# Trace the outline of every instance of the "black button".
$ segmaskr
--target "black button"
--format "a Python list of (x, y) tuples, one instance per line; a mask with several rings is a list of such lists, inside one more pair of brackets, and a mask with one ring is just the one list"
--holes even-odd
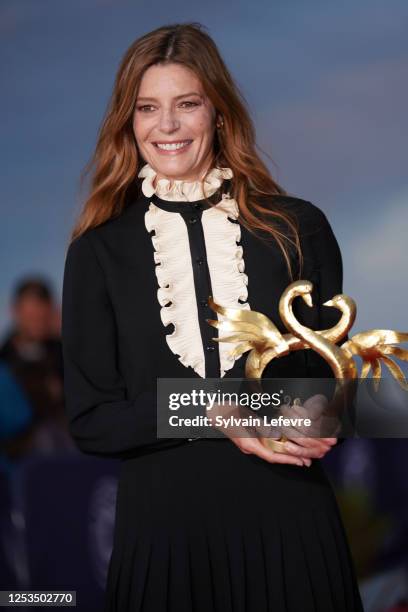
[(189, 219), (189, 223), (192, 224), (196, 223), (198, 220), (198, 218), (196, 217), (192, 217)]
[(198, 265), (202, 265), (204, 263), (204, 259), (200, 257), (198, 257), (197, 259), (196, 257), (196, 262)]
[(202, 206), (200, 203), (196, 203), (193, 205), (195, 209), (200, 210), (201, 210)]
[(206, 347), (206, 349), (208, 352), (212, 352), (215, 351), (215, 347), (211, 345), (210, 345)]
[(207, 300), (200, 300), (200, 305), (204, 307), (207, 307), (208, 305), (208, 304)]

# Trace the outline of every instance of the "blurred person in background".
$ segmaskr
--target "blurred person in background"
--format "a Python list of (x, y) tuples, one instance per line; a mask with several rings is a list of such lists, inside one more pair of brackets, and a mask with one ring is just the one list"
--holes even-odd
[(31, 407), (32, 417), (23, 429), (2, 440), (2, 454), (12, 461), (20, 459), (33, 450), (50, 451), (72, 445), (67, 433), (67, 425), (63, 407), (63, 377), (62, 354), (58, 323), (59, 316), (50, 287), (42, 278), (22, 278), (14, 288), (11, 305), (12, 327), (0, 347), (0, 359), (8, 368), (21, 388)]

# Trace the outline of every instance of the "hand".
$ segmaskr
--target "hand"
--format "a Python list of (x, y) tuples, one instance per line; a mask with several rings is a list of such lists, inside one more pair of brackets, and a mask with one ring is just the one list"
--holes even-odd
[[(281, 407), (281, 413), (283, 417), (290, 419), (298, 419), (303, 425), (284, 427), (281, 428), (282, 434), (288, 438), (292, 436), (307, 437), (318, 439), (319, 437), (328, 438), (335, 437), (339, 432), (341, 428), (341, 423), (337, 415), (330, 413), (330, 406), (326, 396), (321, 394), (316, 394), (307, 399), (303, 404), (283, 404)], [(304, 423), (305, 419), (310, 419), (311, 425), (305, 425)]]
[[(311, 460), (306, 457), (299, 456), (298, 449), (296, 445), (294, 454), (290, 449), (284, 453), (278, 453), (267, 448), (255, 434), (259, 431), (256, 427), (246, 427), (242, 425), (227, 426), (217, 425), (212, 425), (221, 431), (245, 454), (253, 454), (271, 463), (286, 464), (302, 466), (311, 466)], [(209, 415), (215, 424), (215, 416), (221, 416), (227, 418), (233, 415), (238, 419), (257, 416), (253, 412), (244, 407), (234, 404), (226, 406), (219, 404), (214, 404)]]
[(334, 437), (330, 438), (302, 438), (297, 437), (293, 438), (289, 438), (284, 444), (285, 452), (289, 452), (292, 456), (298, 456), (302, 458), (317, 459), (315, 458), (322, 459), (327, 453), (337, 442), (337, 438)]
[(329, 402), (325, 396), (320, 394), (313, 396), (305, 401), (303, 405), (286, 405), (282, 406), (282, 415), (288, 418), (292, 417), (309, 418), (312, 422), (310, 426), (284, 427), (280, 430), (287, 440), (284, 444), (285, 452), (290, 452), (292, 455), (311, 459), (324, 457), (329, 450), (337, 443), (337, 437), (319, 437), (318, 434), (322, 431), (329, 432), (335, 435), (340, 430), (340, 423), (338, 419), (325, 416)]
[(290, 446), (285, 444), (286, 449), (287, 449), (285, 453), (276, 452), (268, 448), (261, 442), (260, 438), (256, 438), (238, 437), (239, 438), (230, 437), (231, 441), (245, 454), (254, 454), (263, 459), (271, 463), (286, 464), (311, 467), (311, 459), (302, 452), (302, 455), (299, 451), (298, 445), (290, 443)]

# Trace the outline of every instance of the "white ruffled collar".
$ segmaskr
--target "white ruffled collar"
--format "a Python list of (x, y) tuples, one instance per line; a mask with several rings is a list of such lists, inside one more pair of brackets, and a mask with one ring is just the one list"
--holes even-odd
[(224, 179), (229, 179), (233, 177), (233, 173), (231, 168), (212, 168), (204, 181), (195, 180), (197, 181), (173, 180), (172, 182), (168, 179), (159, 179), (154, 187), (153, 183), (157, 173), (149, 164), (145, 164), (138, 173), (138, 176), (144, 179), (141, 186), (143, 194), (147, 197), (151, 197), (154, 193), (161, 199), (172, 201), (197, 201), (209, 197), (219, 189)]

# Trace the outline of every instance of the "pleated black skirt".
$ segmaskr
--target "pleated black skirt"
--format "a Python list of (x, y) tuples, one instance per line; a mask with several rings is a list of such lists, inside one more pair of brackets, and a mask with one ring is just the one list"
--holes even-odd
[(253, 455), (243, 454), (231, 441), (202, 439), (124, 461), (119, 479), (114, 545), (109, 567), (104, 612), (350, 612), (363, 610), (352, 561), (334, 494), (320, 462), (314, 459), (311, 468), (271, 464)]

